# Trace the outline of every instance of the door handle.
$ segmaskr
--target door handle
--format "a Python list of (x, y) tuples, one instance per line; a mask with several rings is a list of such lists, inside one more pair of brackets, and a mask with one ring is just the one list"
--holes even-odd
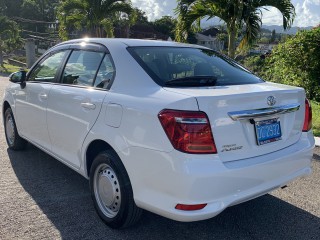
[(94, 110), (96, 107), (96, 105), (92, 103), (87, 102), (83, 102), (82, 104), (81, 102), (81, 106), (86, 109)]
[(39, 98), (44, 99), (44, 100), (48, 98), (48, 95), (45, 93), (40, 93), (39, 96)]

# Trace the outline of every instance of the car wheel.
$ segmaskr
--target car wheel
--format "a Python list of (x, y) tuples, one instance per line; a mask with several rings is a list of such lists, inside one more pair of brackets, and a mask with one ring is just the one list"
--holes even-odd
[(27, 141), (19, 136), (16, 126), (13, 114), (11, 108), (9, 108), (5, 111), (4, 118), (4, 125), (6, 140), (8, 145), (10, 149), (15, 150), (21, 150), (25, 149), (26, 145), (27, 145)]
[(120, 159), (113, 151), (109, 150), (100, 153), (94, 160), (90, 172), (90, 183), (91, 193), (96, 210), (101, 219), (109, 226), (113, 228), (123, 228), (128, 227), (136, 223), (139, 219), (142, 213), (142, 209), (138, 208), (135, 204), (131, 184), (128, 175)]

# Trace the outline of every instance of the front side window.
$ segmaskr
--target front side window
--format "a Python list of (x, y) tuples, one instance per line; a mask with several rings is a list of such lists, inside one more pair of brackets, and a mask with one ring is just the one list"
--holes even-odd
[(80, 50), (74, 50), (68, 60), (63, 73), (62, 83), (67, 84), (85, 86), (93, 86), (94, 80), (99, 67), (103, 57), (104, 53), (99, 52), (95, 52)]
[(55, 53), (54, 54), (48, 57), (43, 61), (38, 64), (32, 71), (28, 80), (28, 81), (49, 82), (55, 82), (56, 80), (56, 75), (63, 60), (66, 53), (66, 51), (63, 51)]
[(157, 83), (161, 86), (175, 87), (184, 86), (192, 87), (205, 86), (217, 86), (234, 85), (260, 83), (264, 81), (254, 75), (234, 61), (214, 51), (206, 49), (183, 47), (133, 47), (127, 49), (137, 61), (153, 79)]

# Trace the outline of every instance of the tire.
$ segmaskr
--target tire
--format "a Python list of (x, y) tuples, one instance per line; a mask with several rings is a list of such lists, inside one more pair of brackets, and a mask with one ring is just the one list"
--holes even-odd
[(139, 208), (134, 203), (132, 187), (127, 173), (120, 159), (115, 152), (111, 150), (100, 152), (94, 160), (90, 170), (90, 184), (91, 194), (95, 208), (100, 218), (109, 226), (116, 229), (121, 228), (125, 228), (134, 225), (140, 218), (143, 210)]
[(8, 145), (10, 149), (15, 150), (22, 150), (26, 148), (27, 142), (26, 140), (20, 137), (17, 130), (16, 125), (13, 114), (11, 108), (7, 108), (4, 115), (4, 127), (6, 139)]

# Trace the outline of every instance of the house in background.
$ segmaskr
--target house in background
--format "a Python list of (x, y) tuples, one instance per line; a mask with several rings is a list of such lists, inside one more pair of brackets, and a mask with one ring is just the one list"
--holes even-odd
[(251, 48), (250, 53), (259, 54), (264, 54), (272, 51), (273, 48), (277, 45), (278, 45), (278, 42), (274, 42), (276, 43), (269, 43), (271, 44), (265, 43), (260, 43), (255, 46), (256, 47), (252, 49)]
[(218, 39), (217, 36), (220, 32), (217, 28), (212, 27), (201, 32), (202, 33), (197, 33), (196, 32), (195, 37), (197, 40), (197, 44), (200, 45), (204, 46), (217, 51), (222, 51), (224, 48), (224, 42)]

